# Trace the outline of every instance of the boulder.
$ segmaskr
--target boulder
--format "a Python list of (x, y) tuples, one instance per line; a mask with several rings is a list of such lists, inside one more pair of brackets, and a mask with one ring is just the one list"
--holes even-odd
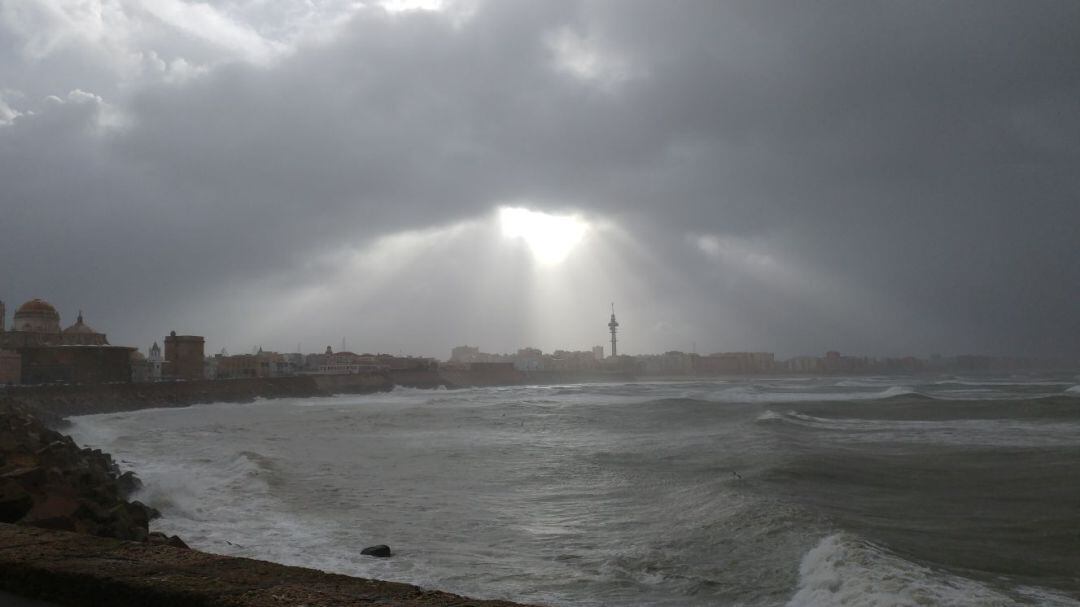
[(189, 549), (189, 547), (182, 539), (175, 535), (169, 536), (161, 532), (152, 532), (148, 534), (147, 541), (148, 543), (158, 545), (167, 545), (179, 548)]
[(75, 513), (79, 510), (80, 505), (77, 499), (69, 495), (49, 494), (44, 500), (34, 504), (27, 514), (18, 521), (19, 524), (58, 530), (76, 531)]
[(23, 517), (33, 505), (33, 500), (31, 496), (18, 482), (5, 478), (0, 484), (0, 522), (7, 523), (13, 523)]
[(384, 558), (392, 556), (392, 553), (390, 547), (384, 544), (380, 544), (364, 548), (361, 552), (362, 555)]
[(25, 488), (35, 488), (41, 486), (47, 479), (47, 471), (39, 466), (19, 468), (2, 474), (2, 478), (16, 482)]
[(142, 487), (142, 483), (133, 472), (127, 471), (120, 475), (116, 480), (118, 486), (122, 494), (126, 496), (130, 495)]

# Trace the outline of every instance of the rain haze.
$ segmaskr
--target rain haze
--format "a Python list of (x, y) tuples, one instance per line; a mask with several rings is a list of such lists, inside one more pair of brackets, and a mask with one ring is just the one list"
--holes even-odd
[(36, 296), (53, 302), (67, 321), (79, 310), (115, 344), (148, 345), (172, 330), (207, 336), (207, 352), (266, 349), (316, 351), (346, 339), (350, 349), (444, 357), (460, 343), (500, 353), (524, 347), (581, 349), (605, 343), (609, 303), (616, 302), (624, 352), (764, 350), (787, 356), (835, 350), (873, 355), (973, 353), (1080, 356), (1078, 229), (1080, 225), (1080, 4), (1073, 2), (443, 2), (88, 0), (0, 1), (0, 295), (11, 307)]

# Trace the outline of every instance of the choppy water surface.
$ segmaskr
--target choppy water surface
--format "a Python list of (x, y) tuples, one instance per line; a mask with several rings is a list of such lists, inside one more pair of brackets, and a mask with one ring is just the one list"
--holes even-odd
[[(198, 549), (407, 582), (475, 596), (560, 605), (1080, 605), (1080, 378), (1063, 376), (1045, 378), (757, 378), (741, 380), (494, 388), (453, 391), (398, 390), (388, 394), (214, 405), (78, 417), (72, 433), (79, 442), (106, 449), (139, 474), (146, 485), (140, 498), (164, 512), (156, 529), (178, 534)], [(386, 561), (359, 556), (361, 547), (388, 542), (397, 554)]]

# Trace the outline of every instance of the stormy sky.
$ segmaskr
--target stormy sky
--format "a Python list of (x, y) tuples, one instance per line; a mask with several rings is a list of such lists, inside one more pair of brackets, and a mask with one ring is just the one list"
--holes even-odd
[(145, 348), (170, 330), (207, 336), (207, 352), (338, 348), (447, 357), (451, 346), (469, 343), (497, 353), (523, 347), (582, 349), (605, 342), (610, 303), (616, 302), (623, 352), (767, 350), (784, 357), (835, 350), (873, 355), (977, 353), (1080, 356), (1080, 2), (1063, 1), (880, 2), (428, 1), (278, 0), (0, 0), (0, 295), (9, 309), (34, 296), (52, 301), (68, 324), (79, 310), (114, 343)]

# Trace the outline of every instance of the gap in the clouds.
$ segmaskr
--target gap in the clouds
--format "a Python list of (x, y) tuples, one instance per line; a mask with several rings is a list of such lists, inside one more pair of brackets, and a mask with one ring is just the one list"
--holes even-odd
[(280, 283), (251, 285), (236, 299), (256, 304), (244, 314), (244, 325), (231, 332), (229, 348), (244, 351), (256, 345), (291, 350), (301, 341), (309, 352), (331, 345), (339, 347), (343, 337), (352, 349), (445, 357), (452, 345), (479, 344), (490, 350), (512, 351), (525, 346), (582, 349), (604, 343), (607, 308), (611, 300), (634, 293), (647, 300), (632, 268), (625, 265), (641, 255), (610, 221), (580, 213), (547, 213), (523, 207), (499, 207), (486, 216), (446, 225), (387, 234), (341, 249), (324, 252), (321, 258), (308, 264), (300, 283), (293, 287)]
[(520, 207), (505, 206), (498, 209), (499, 221), (503, 235), (509, 238), (519, 238), (527, 243), (537, 263), (550, 267), (563, 263), (585, 237), (590, 228), (590, 224), (576, 214), (568, 215), (551, 214)]

